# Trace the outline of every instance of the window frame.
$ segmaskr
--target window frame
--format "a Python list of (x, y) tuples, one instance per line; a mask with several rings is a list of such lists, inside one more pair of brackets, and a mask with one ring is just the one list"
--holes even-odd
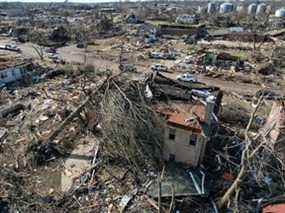
[(0, 78), (3, 79), (7, 78), (8, 76), (6, 71), (2, 71), (1, 73), (0, 71)]
[(174, 141), (175, 141), (176, 137), (176, 129), (174, 128), (168, 127), (168, 139)]
[[(189, 135), (188, 145), (192, 146), (196, 146), (198, 138), (198, 135), (193, 133)], [(194, 139), (193, 137), (194, 135)]]

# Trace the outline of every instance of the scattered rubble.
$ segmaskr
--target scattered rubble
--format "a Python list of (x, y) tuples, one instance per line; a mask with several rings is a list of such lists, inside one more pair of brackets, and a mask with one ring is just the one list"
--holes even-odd
[(282, 17), (282, 2), (269, 2), (249, 5), (243, 2), (220, 3), (216, 2), (131, 2), (84, 4), (65, 1), (65, 3), (24, 3), (10, 2), (0, 3), (0, 177), (0, 212), (196, 212), (282, 212), (284, 208), (284, 127), (284, 58), (284, 21)]

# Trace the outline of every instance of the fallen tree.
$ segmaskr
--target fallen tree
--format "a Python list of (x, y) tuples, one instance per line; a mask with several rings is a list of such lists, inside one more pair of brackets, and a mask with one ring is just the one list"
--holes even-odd
[[(156, 167), (160, 159), (161, 155), (160, 151), (161, 145), (162, 132), (159, 126), (160, 119), (147, 103), (144, 96), (145, 84), (133, 81), (130, 81), (118, 74), (107, 78), (97, 85), (97, 89), (90, 93), (87, 98), (54, 129), (48, 137), (42, 140), (34, 141), (27, 151), (32, 153), (31, 158), (34, 162), (40, 160), (41, 164), (47, 159), (50, 159), (50, 153), (48, 158), (40, 156), (55, 151), (54, 157), (61, 155), (68, 155), (60, 145), (52, 142), (64, 131), (64, 129), (78, 117), (82, 117), (81, 113), (95, 110), (96, 116), (101, 119), (96, 121), (95, 129), (98, 124), (103, 136), (100, 144), (101, 148), (106, 154), (115, 158), (125, 159), (133, 166), (134, 170), (138, 172), (150, 165)], [(88, 119), (86, 116), (84, 119)]]
[(144, 97), (145, 85), (141, 84), (137, 82), (123, 83), (126, 80), (118, 81), (112, 80), (104, 92), (101, 109), (102, 117), (102, 122), (101, 124), (103, 136), (103, 142), (102, 144), (106, 151), (112, 156), (122, 157), (127, 159), (134, 167), (138, 171), (140, 171), (148, 165), (156, 166), (161, 158), (161, 154), (160, 150), (162, 143), (162, 131), (159, 127), (160, 119), (148, 105)]
[[(255, 117), (258, 109), (262, 103), (263, 97), (260, 97), (257, 104), (254, 108), (247, 126), (244, 133), (244, 144), (241, 156), (241, 161), (237, 169), (238, 171), (235, 179), (223, 195), (218, 201), (217, 206), (221, 209), (228, 207), (232, 207), (237, 212), (242, 211), (242, 207), (248, 210), (249, 206), (245, 208), (243, 205), (247, 202), (253, 202), (250, 199), (252, 195), (247, 191), (256, 184), (260, 191), (255, 191), (253, 195), (257, 199), (261, 197), (266, 198), (279, 195), (285, 188), (283, 177), (284, 165), (280, 158), (279, 153), (274, 148), (272, 141), (268, 140), (268, 136), (274, 128), (274, 124), (270, 129), (266, 129), (266, 131), (260, 131), (256, 136), (252, 137), (249, 136), (249, 132)], [(269, 192), (270, 183), (269, 180), (276, 181), (281, 190)]]

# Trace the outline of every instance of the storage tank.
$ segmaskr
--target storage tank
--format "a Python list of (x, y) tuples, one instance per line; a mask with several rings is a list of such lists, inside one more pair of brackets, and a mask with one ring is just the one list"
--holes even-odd
[(276, 17), (281, 18), (285, 18), (285, 8), (281, 8), (277, 10), (276, 9), (275, 15)]
[(244, 13), (244, 8), (245, 10), (244, 6), (240, 5), (241, 6), (237, 6), (236, 11), (239, 13)]
[(210, 13), (215, 13), (216, 11), (216, 5), (215, 4), (210, 2), (209, 4), (208, 2), (207, 13), (212, 14)]
[(228, 13), (233, 12), (234, 8), (234, 5), (231, 3), (223, 3), (222, 5), (221, 3), (220, 9), (220, 13)]
[(272, 10), (272, 6), (271, 5), (267, 5), (266, 9), (266, 13), (269, 14), (271, 14)]
[(256, 11), (256, 15), (264, 15), (266, 12), (267, 5), (263, 3), (262, 3), (258, 5)]
[(254, 3), (253, 3), (249, 5), (248, 8), (248, 15), (255, 15), (257, 9), (257, 5)]
[(199, 5), (198, 10), (197, 12), (201, 14), (206, 13), (207, 12), (207, 8), (200, 6)]

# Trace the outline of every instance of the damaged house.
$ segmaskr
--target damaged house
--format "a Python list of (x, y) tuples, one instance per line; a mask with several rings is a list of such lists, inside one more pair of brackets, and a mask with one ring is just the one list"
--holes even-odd
[[(232, 28), (230, 28), (226, 30), (220, 30), (210, 33), (209, 37), (207, 38), (210, 40), (223, 40), (230, 41), (249, 42), (255, 42), (259, 43), (268, 42), (273, 42), (272, 38), (269, 37), (271, 36), (249, 32), (240, 32), (236, 29)], [(239, 32), (234, 32), (234, 31), (238, 31)]]
[(230, 54), (226, 52), (221, 52), (217, 53), (213, 52), (206, 52), (200, 56), (199, 60), (200, 62), (198, 63), (205, 65), (210, 66), (208, 65), (214, 66), (228, 68), (228, 69), (233, 66), (234, 67), (238, 70), (244, 68), (244, 61), (242, 60), (238, 57)]
[(167, 78), (161, 74), (157, 73), (153, 81), (149, 84), (149, 88), (153, 96), (152, 103), (153, 108), (165, 121), (163, 128), (164, 130), (163, 157), (165, 160), (178, 162), (195, 167), (199, 165), (203, 160), (206, 146), (215, 132), (218, 122), (217, 118), (222, 97), (221, 91), (217, 88), (206, 87), (200, 85), (184, 84)]
[(161, 35), (180, 36), (187, 35), (191, 35), (196, 34), (201, 31), (205, 31), (206, 30), (206, 26), (202, 24), (194, 25), (189, 25), (173, 23), (174, 24), (164, 23), (160, 23), (158, 26), (158, 34)]

